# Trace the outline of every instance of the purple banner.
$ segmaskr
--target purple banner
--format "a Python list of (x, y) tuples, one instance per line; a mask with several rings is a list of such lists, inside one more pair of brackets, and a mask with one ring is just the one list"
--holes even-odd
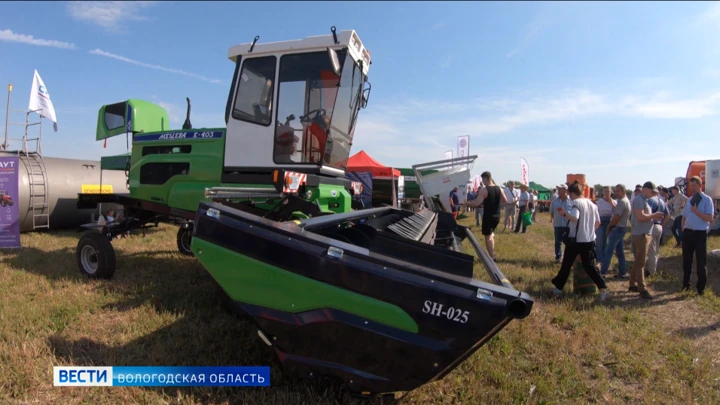
[(20, 237), (19, 198), (18, 186), (19, 184), (19, 157), (15, 156), (0, 156), (0, 248), (21, 248)]

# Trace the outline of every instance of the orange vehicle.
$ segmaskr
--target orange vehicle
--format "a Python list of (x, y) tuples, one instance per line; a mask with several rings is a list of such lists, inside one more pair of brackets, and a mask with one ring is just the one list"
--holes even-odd
[(577, 179), (584, 187), (584, 193), (583, 197), (587, 198), (593, 201), (596, 199), (595, 192), (594, 188), (588, 185), (584, 174), (567, 174), (566, 180), (568, 185), (573, 184)]
[[(706, 190), (706, 173), (707, 161), (690, 161), (685, 178), (680, 183), (682, 184), (676, 184), (685, 195), (690, 198), (694, 194), (687, 186), (690, 178), (694, 176), (698, 176), (702, 179), (701, 191), (715, 198), (715, 209), (716, 211), (714, 220), (710, 228), (710, 234), (716, 234), (720, 233), (720, 200), (717, 199), (717, 187), (716, 182), (711, 182), (710, 190)], [(713, 170), (717, 170), (717, 166), (713, 165)]]
[(702, 185), (701, 190), (705, 193), (705, 173), (706, 161), (691, 161), (688, 167), (685, 178), (684, 186), (684, 192), (687, 197), (692, 197), (693, 193), (687, 186), (687, 183), (691, 177), (695, 176), (699, 176), (702, 180)]

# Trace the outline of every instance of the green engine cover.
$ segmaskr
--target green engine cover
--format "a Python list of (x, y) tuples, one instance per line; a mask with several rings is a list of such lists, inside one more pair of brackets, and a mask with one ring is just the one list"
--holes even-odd
[(233, 300), (250, 304), (293, 313), (325, 308), (332, 308), (344, 311), (381, 323), (414, 333), (418, 333), (418, 325), (407, 312), (396, 306), (298, 275), (218, 246), (197, 238), (193, 238), (191, 251), (219, 284), (225, 288), (227, 293)]
[(140, 199), (165, 204), (178, 209), (196, 211), (200, 201), (206, 201), (204, 194), (205, 187), (232, 186), (221, 182), (223, 168), (225, 128), (210, 128), (139, 134), (134, 136), (129, 179), (131, 196)]

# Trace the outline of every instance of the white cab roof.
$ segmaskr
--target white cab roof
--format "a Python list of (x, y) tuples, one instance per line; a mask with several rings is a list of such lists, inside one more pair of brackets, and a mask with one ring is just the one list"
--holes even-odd
[(282, 53), (294, 53), (300, 51), (318, 51), (327, 49), (329, 47), (337, 50), (348, 46), (349, 53), (355, 61), (363, 61), (363, 73), (367, 75), (371, 61), (370, 54), (361, 42), (357, 34), (353, 29), (336, 32), (339, 44), (334, 43), (332, 34), (317, 36), (309, 36), (304, 39), (283, 41), (267, 43), (263, 43), (258, 40), (251, 53), (249, 52), (252, 42), (232, 46), (229, 50), (227, 57), (235, 63), (238, 56), (245, 56), (250, 55), (255, 56)]

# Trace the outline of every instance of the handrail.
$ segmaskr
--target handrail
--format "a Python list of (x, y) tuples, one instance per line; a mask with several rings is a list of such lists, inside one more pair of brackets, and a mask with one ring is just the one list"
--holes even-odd
[(505, 276), (494, 261), (482, 247), (469, 229), (465, 227), (466, 235), (478, 256), (478, 258), (485, 267), (488, 274), (496, 284), (507, 288), (514, 289), (514, 288), (510, 282)]

